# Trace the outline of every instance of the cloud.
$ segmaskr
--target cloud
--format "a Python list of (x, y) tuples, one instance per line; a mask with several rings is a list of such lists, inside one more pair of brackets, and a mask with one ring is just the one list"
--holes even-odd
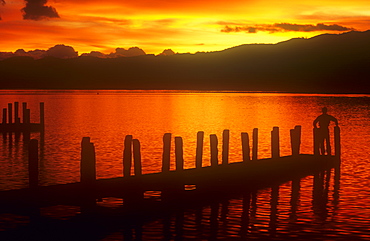
[[(0, 0), (0, 5), (5, 5), (5, 0)], [(0, 15), (0, 20), (2, 20), (1, 16)]]
[(53, 57), (65, 59), (70, 58), (74, 58), (78, 57), (78, 52), (75, 52), (74, 48), (70, 46), (65, 46), (67, 45), (59, 44), (61, 45), (56, 45), (53, 47), (49, 48), (46, 52), (47, 56), (51, 56)]
[(38, 50), (40, 49), (32, 50), (27, 52), (23, 49), (19, 49), (14, 52), (0, 52), (0, 60), (7, 59), (7, 58), (23, 56), (31, 57), (34, 59), (40, 59), (45, 57), (46, 55), (46, 51), (44, 50)]
[(161, 53), (158, 55), (163, 56), (170, 56), (175, 54), (175, 52), (171, 49), (166, 49)]
[(131, 57), (145, 55), (147, 54), (140, 48), (136, 47), (131, 47), (127, 50), (123, 48), (116, 48), (115, 53), (112, 53), (108, 55), (110, 58), (123, 57)]
[(255, 33), (258, 31), (263, 31), (271, 33), (280, 32), (288, 32), (292, 31), (297, 32), (302, 32), (325, 31), (349, 31), (355, 29), (335, 24), (331, 25), (328, 25), (321, 23), (315, 25), (309, 24), (302, 24), (282, 23), (277, 23), (273, 24), (269, 24), (253, 25), (235, 26), (231, 27), (227, 25), (220, 31), (225, 33), (236, 32), (240, 32)]
[(101, 58), (106, 58), (107, 56), (105, 54), (98, 51), (92, 51), (89, 53), (84, 53), (80, 55), (83, 56), (87, 56)]
[(23, 19), (34, 20), (39, 20), (47, 18), (59, 18), (59, 14), (57, 13), (56, 9), (51, 6), (44, 6), (47, 2), (47, 0), (24, 0), (26, 1), (26, 5), (27, 6), (22, 9), (23, 15)]

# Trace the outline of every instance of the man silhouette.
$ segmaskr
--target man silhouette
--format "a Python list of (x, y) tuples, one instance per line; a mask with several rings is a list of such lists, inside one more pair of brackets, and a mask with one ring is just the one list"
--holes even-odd
[[(328, 114), (327, 113), (327, 108), (323, 106), (322, 110), (322, 114), (315, 119), (313, 123), (314, 127), (314, 128), (318, 128), (318, 130), (317, 135), (318, 133), (319, 149), (321, 146), (321, 155), (325, 155), (325, 143), (326, 141), (326, 145), (327, 155), (331, 155), (330, 137), (329, 134), (329, 125), (332, 120), (338, 127), (338, 122), (336, 118)], [(317, 127), (317, 123), (319, 124), (319, 128)]]

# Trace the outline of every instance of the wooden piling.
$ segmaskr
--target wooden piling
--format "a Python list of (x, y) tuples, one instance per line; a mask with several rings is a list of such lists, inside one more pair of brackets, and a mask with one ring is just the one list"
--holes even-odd
[(301, 137), (301, 127), (302, 126), (298, 125), (294, 128), (296, 135), (296, 154), (299, 155), (300, 153)]
[(258, 128), (254, 128), (253, 131), (253, 141), (252, 146), (253, 144), (252, 149), (252, 160), (257, 160), (258, 158)]
[(31, 139), (29, 143), (28, 150), (28, 161), (29, 181), (29, 188), (31, 188), (33, 189), (38, 187), (38, 178), (39, 174), (38, 163), (39, 160), (38, 155), (38, 140), (34, 139)]
[(204, 133), (203, 131), (199, 131), (197, 134), (197, 139), (196, 156), (196, 168), (202, 168), (202, 164), (203, 148)]
[(336, 157), (340, 158), (341, 154), (341, 145), (340, 130), (339, 126), (335, 126), (334, 129), (334, 139), (335, 155)]
[(45, 127), (45, 123), (44, 121), (45, 117), (43, 116), (45, 116), (44, 111), (44, 102), (40, 102), (40, 126), (41, 131), (44, 131)]
[(229, 161), (229, 130), (228, 131), (227, 129), (223, 131), (223, 135), (222, 152), (222, 163), (223, 165), (227, 165)]
[(90, 142), (90, 137), (83, 137), (81, 144), (81, 153), (80, 174), (80, 182), (87, 186), (92, 186), (95, 184), (96, 178), (96, 164), (95, 151), (94, 144)]
[(296, 156), (299, 155), (300, 151), (301, 135), (301, 126), (295, 126), (295, 128), (290, 130), (291, 146), (292, 151), (292, 155)]
[(242, 150), (243, 162), (251, 161), (250, 160), (250, 150), (249, 141), (249, 137), (248, 133), (244, 132), (242, 132), (241, 135), (242, 146)]
[(271, 152), (272, 158), (278, 158), (280, 157), (279, 142), (279, 127), (273, 127), (273, 130), (271, 132)]
[(176, 167), (176, 171), (180, 171), (184, 170), (184, 166), (183, 151), (183, 142), (182, 137), (175, 137), (175, 157)]
[(12, 118), (12, 111), (13, 107), (12, 109), (12, 103), (8, 103), (8, 123), (11, 124), (13, 123)]
[(24, 123), (26, 124), (30, 124), (31, 123), (30, 118), (30, 109), (26, 109), (25, 112), (26, 112), (25, 115), (26, 118)]
[(134, 161), (134, 170), (135, 176), (142, 175), (142, 169), (141, 158), (140, 143), (138, 139), (133, 139), (133, 143)]
[(26, 123), (27, 117), (26, 118), (27, 112), (26, 114), (27, 110), (26, 112), (27, 108), (27, 104), (28, 103), (24, 102), (22, 104), (22, 111), (23, 119), (23, 123)]
[(211, 134), (210, 137), (211, 156), (211, 166), (217, 166), (218, 164), (218, 140), (216, 135), (215, 134)]
[(18, 124), (20, 123), (19, 114), (19, 102), (15, 102), (14, 105), (14, 121), (17, 125)]
[(6, 124), (7, 122), (7, 109), (5, 108), (3, 108), (3, 113), (2, 124)]
[(132, 135), (126, 135), (124, 142), (123, 162), (123, 175), (124, 177), (128, 177), (131, 175), (132, 157)]
[(319, 129), (317, 128), (313, 128), (313, 149), (314, 155), (320, 155), (320, 149), (319, 151), (320, 147), (319, 134)]
[(163, 148), (162, 165), (162, 172), (166, 172), (170, 171), (170, 158), (171, 140), (171, 133), (165, 133), (163, 137)]

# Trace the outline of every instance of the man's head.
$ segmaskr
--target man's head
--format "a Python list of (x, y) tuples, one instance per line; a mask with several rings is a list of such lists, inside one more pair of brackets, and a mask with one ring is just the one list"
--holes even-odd
[(323, 107), (322, 110), (323, 114), (326, 114), (327, 112), (327, 107)]

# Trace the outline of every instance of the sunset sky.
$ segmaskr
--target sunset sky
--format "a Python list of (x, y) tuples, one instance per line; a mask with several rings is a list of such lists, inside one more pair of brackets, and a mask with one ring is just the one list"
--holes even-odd
[(35, 49), (47, 49), (57, 44), (72, 45), (79, 54), (92, 51), (99, 51), (105, 53), (113, 52), (116, 47), (127, 48), (136, 46), (151, 54), (158, 54), (167, 48), (180, 53), (189, 52), (222, 50), (229, 47), (250, 43), (275, 43), (295, 37), (310, 37), (324, 33), (340, 33), (352, 30), (364, 31), (370, 29), (370, 4), (368, 0), (336, 0), (331, 1), (303, 0), (299, 1), (293, 0), (278, 1), (266, 0), (214, 0), (210, 1), (188, 0), (177, 1), (161, 0), (136, 0), (132, 1), (112, 0), (36, 0), (20, 1), (0, 0), (0, 52), (13, 52), (21, 48), (27, 51)]

